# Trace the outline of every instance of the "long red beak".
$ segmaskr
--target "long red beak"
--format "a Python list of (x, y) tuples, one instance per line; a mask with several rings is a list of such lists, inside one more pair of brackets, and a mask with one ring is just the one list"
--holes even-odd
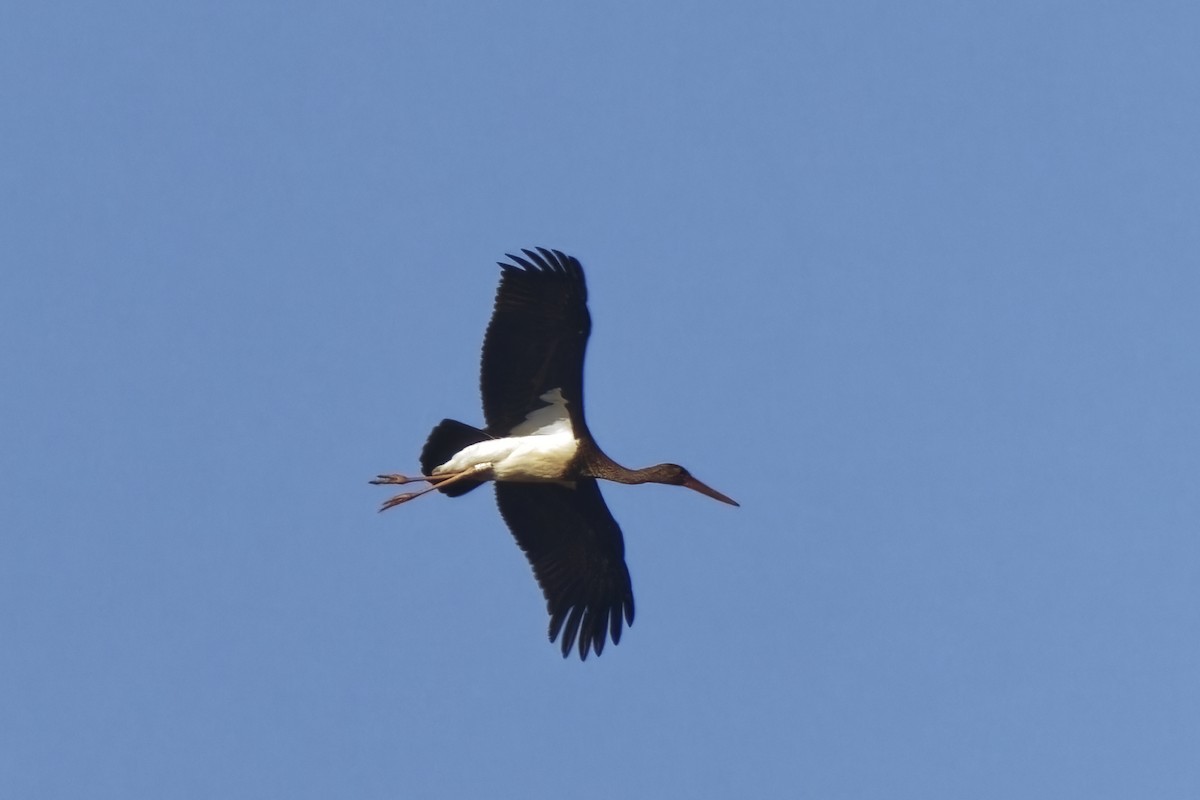
[(689, 477), (682, 485), (724, 503), (736, 506), (740, 506), (737, 502), (725, 495), (712, 488), (693, 477)]

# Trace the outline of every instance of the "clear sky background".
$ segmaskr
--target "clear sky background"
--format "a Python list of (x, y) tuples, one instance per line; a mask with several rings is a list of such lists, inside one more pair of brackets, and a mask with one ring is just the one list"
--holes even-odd
[[(1200, 798), (1200, 12), (1194, 3), (1047, 2), (595, 3), (65, 3), (10, 3), (0, 15), (0, 790), (4, 798), (655, 797), (724, 798)], [(561, 248), (585, 263), (595, 324), (587, 370), (589, 422), (605, 450), (630, 467), (674, 460), (743, 504), (738, 510), (672, 487), (607, 487), (606, 498), (625, 530), (639, 616), (620, 644), (581, 665), (546, 642), (544, 602), (489, 493), (429, 498), (379, 516), (375, 473), (412, 470), (429, 428), (445, 415), (479, 423), (478, 355), (504, 252), (537, 245)]]

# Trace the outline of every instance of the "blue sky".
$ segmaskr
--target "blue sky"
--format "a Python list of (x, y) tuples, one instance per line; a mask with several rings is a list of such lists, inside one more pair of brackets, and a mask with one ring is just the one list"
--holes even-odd
[[(28, 798), (489, 797), (1192, 798), (1200, 795), (1200, 109), (1199, 10), (1187, 3), (242, 3), (47, 3), (14, 5), (1, 13), (0, 426), (0, 796)], [(631, 467), (674, 460), (743, 504), (737, 510), (670, 487), (609, 487), (605, 496), (625, 531), (639, 617), (618, 646), (581, 665), (546, 643), (544, 602), (487, 493), (427, 498), (380, 516), (376, 472), (412, 470), (428, 430), (445, 415), (478, 423), (477, 360), (503, 253), (538, 244), (577, 254), (587, 268), (595, 323), (587, 370), (589, 423), (606, 451)]]

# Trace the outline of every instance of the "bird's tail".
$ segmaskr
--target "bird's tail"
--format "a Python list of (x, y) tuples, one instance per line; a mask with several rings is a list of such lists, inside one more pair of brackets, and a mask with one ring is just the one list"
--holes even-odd
[[(465, 447), (492, 438), (488, 433), (464, 423), (449, 419), (443, 419), (431, 432), (421, 454), (420, 461), (424, 475), (430, 475), (434, 468), (444, 463)], [(460, 480), (438, 491), (452, 497), (460, 496), (480, 485), (484, 481)]]

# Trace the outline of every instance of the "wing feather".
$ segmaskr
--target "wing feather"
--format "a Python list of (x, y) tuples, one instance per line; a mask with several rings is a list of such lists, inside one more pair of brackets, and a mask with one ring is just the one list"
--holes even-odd
[(559, 387), (576, 431), (583, 429), (582, 370), (591, 321), (587, 308), (587, 290), (580, 261), (554, 249), (523, 250), (524, 257), (509, 255), (513, 263), (500, 263), (502, 274), (483, 348), (481, 370), (481, 387), (484, 411), (489, 433), (499, 436), (508, 434), (531, 412), (544, 406), (543, 394)]
[(498, 482), (495, 487), (499, 508), (516, 541), (526, 555), (546, 599), (549, 616), (549, 637), (552, 642), (562, 635), (561, 649), (565, 658), (577, 641), (581, 661), (591, 652), (601, 655), (608, 635), (616, 645), (620, 640), (623, 618), (627, 626), (633, 624), (634, 603), (630, 576), (624, 559), (624, 543), (620, 528), (607, 508), (595, 479), (576, 480), (573, 488), (557, 484), (514, 483)]

